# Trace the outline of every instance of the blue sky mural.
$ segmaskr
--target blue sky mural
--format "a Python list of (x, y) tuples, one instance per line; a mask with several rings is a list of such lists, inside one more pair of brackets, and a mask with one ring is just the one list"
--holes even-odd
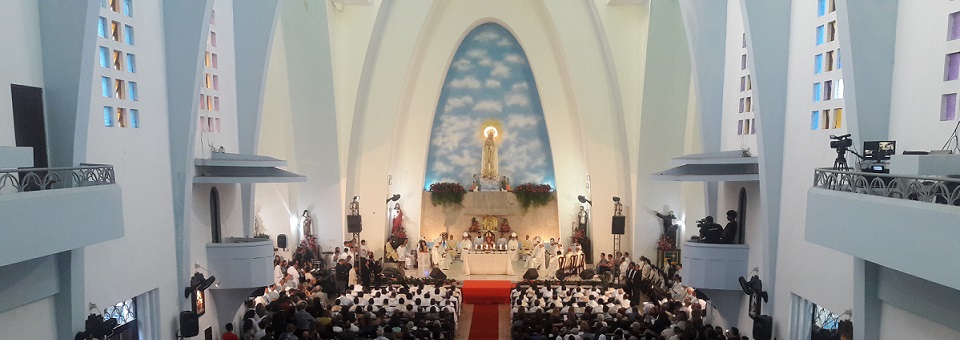
[(500, 126), (499, 165), (500, 175), (509, 177), (513, 186), (529, 182), (555, 186), (553, 162), (540, 99), (534, 78), (523, 49), (512, 34), (503, 27), (494, 23), (486, 23), (477, 27), (465, 37), (453, 58), (439, 98), (432, 129), (427, 163), (425, 188), (436, 182), (458, 182), (468, 187), (474, 173), (480, 173), (481, 151), (483, 143), (482, 128), (491, 123)]

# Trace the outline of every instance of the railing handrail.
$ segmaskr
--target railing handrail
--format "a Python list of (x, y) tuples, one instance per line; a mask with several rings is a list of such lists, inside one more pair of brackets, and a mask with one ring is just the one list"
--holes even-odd
[(14, 192), (36, 191), (112, 184), (116, 184), (114, 166), (107, 164), (94, 164), (82, 163), (80, 166), (72, 167), (28, 168), (0, 169), (0, 194), (4, 193), (5, 189), (12, 188)]
[(830, 190), (885, 197), (949, 205), (960, 206), (960, 178), (956, 178), (937, 176), (889, 174), (819, 168), (815, 170), (814, 187)]

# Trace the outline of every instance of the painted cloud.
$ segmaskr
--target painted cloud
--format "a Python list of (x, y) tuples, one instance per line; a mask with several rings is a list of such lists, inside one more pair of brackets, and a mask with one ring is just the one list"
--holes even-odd
[(468, 186), (474, 173), (479, 173), (482, 140), (481, 126), (485, 121), (494, 120), (501, 122), (503, 136), (499, 150), (500, 174), (509, 177), (512, 185), (529, 182), (555, 184), (552, 156), (540, 99), (533, 76), (524, 52), (513, 36), (503, 27), (493, 23), (486, 23), (475, 28), (464, 40), (452, 60), (438, 103), (431, 134), (425, 188), (432, 183), (445, 181), (458, 182)]

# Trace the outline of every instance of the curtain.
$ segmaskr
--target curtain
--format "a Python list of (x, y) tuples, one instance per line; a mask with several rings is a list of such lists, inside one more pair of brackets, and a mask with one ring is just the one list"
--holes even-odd
[(813, 320), (813, 312), (814, 304), (800, 296), (792, 294), (792, 300), (790, 324), (790, 334), (789, 339), (810, 339)]

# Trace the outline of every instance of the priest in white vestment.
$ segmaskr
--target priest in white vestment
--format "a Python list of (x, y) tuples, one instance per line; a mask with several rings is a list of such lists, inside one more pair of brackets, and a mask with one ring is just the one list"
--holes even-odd
[(470, 238), (468, 233), (465, 232), (461, 241), (459, 245), (459, 246), (461, 253), (465, 251), (469, 252), (473, 248), (473, 244)]
[(510, 256), (511, 262), (518, 261), (519, 257), (519, 250), (520, 244), (516, 233), (515, 232), (511, 234), (510, 240), (507, 243), (507, 249)]
[(526, 267), (527, 268), (539, 269), (543, 263), (545, 252), (542, 242), (541, 244), (537, 244), (534, 248), (532, 257), (528, 259)]

